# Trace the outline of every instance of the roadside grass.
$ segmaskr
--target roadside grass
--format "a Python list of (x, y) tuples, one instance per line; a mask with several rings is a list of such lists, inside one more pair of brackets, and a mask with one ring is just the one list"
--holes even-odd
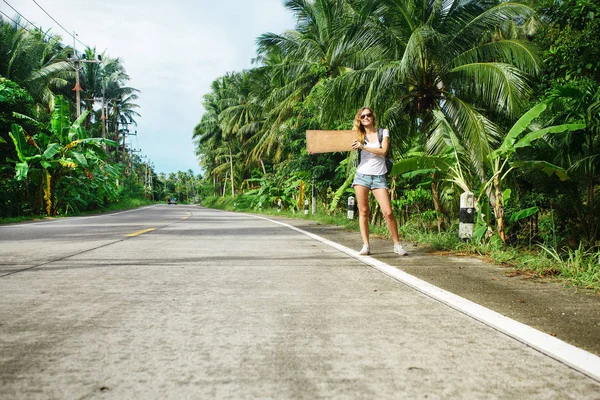
[(53, 219), (67, 217), (84, 215), (99, 214), (132, 209), (152, 204), (156, 204), (156, 202), (151, 200), (135, 198), (125, 198), (116, 203), (110, 205), (105, 208), (78, 213), (72, 212), (51, 217), (49, 217), (42, 215), (37, 215), (25, 216), (10, 218), (0, 218), (0, 224), (6, 224), (30, 221)]
[[(506, 273), (507, 277), (520, 275), (543, 278), (549, 278), (569, 286), (591, 289), (600, 294), (600, 249), (593, 251), (580, 248), (575, 250), (567, 249), (560, 253), (554, 249), (550, 249), (542, 247), (532, 249), (519, 247), (507, 246), (491, 241), (463, 241), (458, 236), (458, 227), (453, 227), (447, 231), (439, 233), (435, 231), (424, 231), (418, 223), (409, 222), (399, 227), (399, 234), (402, 240), (414, 243), (431, 251), (440, 251), (447, 252), (456, 256), (473, 256), (480, 257), (489, 262), (511, 268)], [(336, 225), (351, 231), (360, 232), (357, 219), (350, 220), (342, 213), (330, 215), (318, 210), (316, 214), (305, 215), (303, 211), (280, 210), (280, 212), (275, 208), (254, 209), (240, 208), (231, 198), (208, 198), (201, 204), (204, 206), (226, 210), (311, 220), (321, 224)], [(381, 225), (371, 225), (371, 235), (389, 238), (389, 234), (386, 227)]]

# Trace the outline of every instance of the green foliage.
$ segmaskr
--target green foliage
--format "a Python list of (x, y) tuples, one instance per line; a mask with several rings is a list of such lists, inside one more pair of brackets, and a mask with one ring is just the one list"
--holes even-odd
[[(56, 97), (55, 107), (49, 130), (41, 130), (36, 134), (28, 135), (20, 125), (13, 124), (10, 136), (17, 152), (18, 159), (15, 163), (15, 180), (20, 181), (28, 180), (28, 186), (35, 187), (38, 183), (39, 199), (43, 196), (47, 215), (53, 215), (61, 211), (68, 213), (69, 209), (79, 212), (91, 203), (104, 204), (97, 196), (102, 194), (114, 198), (109, 188), (114, 185), (117, 175), (114, 169), (104, 163), (106, 156), (102, 145), (117, 145), (114, 141), (96, 138), (88, 138), (81, 124), (87, 116), (86, 111), (72, 124), (69, 119), (69, 106), (62, 97)], [(101, 186), (104, 188), (97, 193), (99, 180), (90, 185), (85, 184), (87, 180), (93, 180), (94, 173), (113, 182)], [(44, 180), (43, 184), (39, 183), (40, 174)]]
[(437, 214), (433, 207), (433, 201), (431, 192), (421, 187), (414, 189), (404, 190), (401, 195), (391, 201), (395, 215), (404, 223), (410, 220), (417, 221), (421, 230), (428, 231), (433, 230), (437, 219)]
[(520, 210), (511, 214), (508, 222), (513, 223), (525, 218), (532, 217), (530, 216), (534, 215), (539, 212), (539, 208), (537, 207), (532, 207), (522, 210)]
[(567, 81), (572, 79), (587, 76), (600, 83), (600, 35), (600, 4), (594, 0), (566, 0), (562, 1), (548, 0), (543, 0), (535, 3), (541, 15), (548, 23), (542, 26), (540, 31), (536, 36), (536, 40), (544, 50), (544, 57), (546, 61), (546, 67), (549, 73), (548, 78)]
[[(96, 209), (116, 201), (120, 193), (116, 180), (123, 181), (125, 170), (110, 163), (103, 148), (115, 143), (98, 137), (102, 131), (101, 112), (94, 111), (94, 99), (105, 95), (113, 100), (108, 115), (110, 123), (109, 135), (133, 121), (137, 90), (126, 85), (129, 78), (119, 60), (103, 57), (103, 63), (81, 63), (79, 78), (84, 89), (81, 95), (83, 115), (74, 123), (70, 110), (74, 110), (75, 93), (71, 89), (76, 81), (73, 64), (66, 60), (71, 49), (61, 44), (60, 37), (30, 27), (25, 29), (0, 19), (0, 202), (4, 205), (0, 210), (0, 217), (37, 214), (44, 209), (52, 214)], [(95, 50), (87, 48), (85, 52), (89, 61), (96, 58)], [(135, 161), (130, 164), (135, 170)]]
[(540, 246), (546, 253), (550, 257), (558, 263), (558, 271), (561, 277), (569, 284), (581, 286), (591, 289), (600, 290), (600, 250), (586, 250), (581, 243), (577, 249), (572, 249), (568, 248), (564, 254), (560, 254), (555, 248)]

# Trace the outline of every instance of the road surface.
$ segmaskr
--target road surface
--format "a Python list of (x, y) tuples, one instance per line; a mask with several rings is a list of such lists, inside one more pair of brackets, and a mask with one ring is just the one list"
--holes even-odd
[(332, 246), (265, 218), (183, 205), (158, 205), (121, 213), (64, 219), (0, 227), (0, 399), (172, 398), (291, 399), (347, 398), (352, 399), (522, 398), (533, 399), (600, 399), (600, 382), (406, 285)]

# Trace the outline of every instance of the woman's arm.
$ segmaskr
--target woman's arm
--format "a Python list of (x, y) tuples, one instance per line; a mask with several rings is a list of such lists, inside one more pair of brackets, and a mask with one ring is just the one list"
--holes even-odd
[(356, 139), (352, 144), (352, 148), (355, 150), (359, 150), (367, 151), (371, 153), (376, 155), (385, 157), (389, 149), (390, 143), (389, 137), (385, 136), (387, 137), (383, 137), (381, 148), (376, 148), (366, 147)]

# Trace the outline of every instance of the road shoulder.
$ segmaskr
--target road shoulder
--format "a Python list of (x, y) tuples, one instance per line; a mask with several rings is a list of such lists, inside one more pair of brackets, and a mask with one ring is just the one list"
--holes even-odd
[[(510, 268), (494, 265), (473, 257), (459, 257), (434, 253), (407, 243), (403, 244), (410, 254), (406, 257), (399, 257), (393, 253), (390, 240), (372, 237), (373, 257), (427, 282), (557, 338), (596, 355), (600, 356), (600, 296), (592, 291), (566, 287), (548, 279), (533, 278), (526, 275), (515, 275)], [(275, 220), (279, 220), (348, 247), (358, 249), (361, 244), (360, 234), (335, 226), (318, 224), (313, 221), (273, 217), (269, 217)]]

